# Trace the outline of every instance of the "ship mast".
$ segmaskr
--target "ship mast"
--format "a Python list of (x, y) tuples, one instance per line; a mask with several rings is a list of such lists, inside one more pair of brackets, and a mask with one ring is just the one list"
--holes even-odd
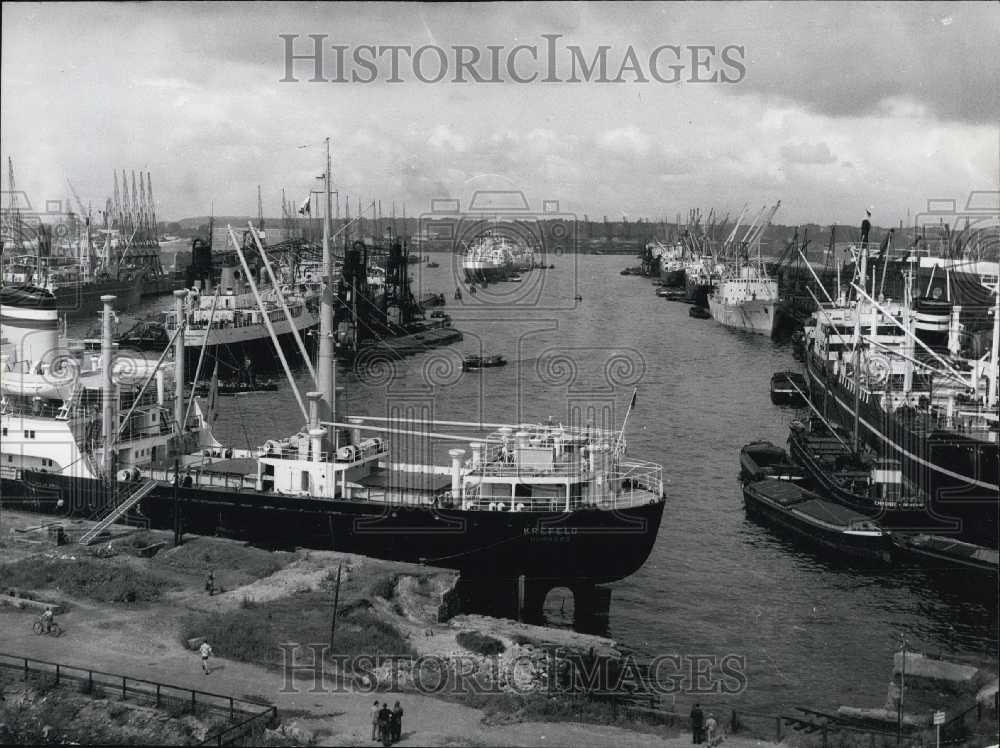
[(325, 210), (323, 223), (322, 268), (323, 281), (321, 297), (319, 343), (317, 361), (317, 387), (323, 398), (319, 401), (320, 419), (326, 421), (336, 421), (335, 404), (334, 335), (334, 311), (332, 294), (333, 272), (330, 223), (332, 203), (332, 183), (330, 145), (330, 140), (328, 136), (325, 140), (326, 150), (325, 173)]

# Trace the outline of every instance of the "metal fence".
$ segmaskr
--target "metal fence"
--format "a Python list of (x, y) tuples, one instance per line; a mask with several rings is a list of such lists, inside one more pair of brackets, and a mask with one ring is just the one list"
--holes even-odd
[(200, 708), (227, 715), (231, 724), (206, 737), (202, 744), (231, 745), (252, 738), (265, 728), (275, 724), (278, 718), (277, 708), (272, 705), (258, 703), (244, 699), (136, 677), (5, 653), (0, 653), (0, 667), (22, 673), (25, 681), (32, 673), (53, 678), (56, 686), (67, 680), (87, 685), (87, 693), (94, 693), (95, 686), (106, 693), (118, 693), (123, 701), (128, 698), (147, 701), (157, 708), (170, 706), (183, 709), (193, 714)]

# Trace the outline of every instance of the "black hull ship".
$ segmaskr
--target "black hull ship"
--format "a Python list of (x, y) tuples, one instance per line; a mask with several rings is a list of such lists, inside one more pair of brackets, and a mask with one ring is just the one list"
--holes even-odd
[[(804, 358), (813, 407), (831, 421), (847, 426), (858, 451), (865, 449), (898, 464), (901, 481), (926, 500), (926, 512), (911, 530), (933, 532), (985, 547), (997, 548), (1000, 510), (1000, 425), (997, 408), (997, 295), (992, 292), (990, 305), (964, 309), (948, 300), (958, 295), (943, 291), (932, 297), (910, 298), (908, 284), (903, 302), (877, 301), (865, 288), (864, 275), (852, 285), (857, 298), (850, 302), (823, 304), (806, 327)], [(966, 350), (966, 346), (986, 340), (985, 349)]]
[[(183, 532), (230, 537), (270, 547), (303, 547), (333, 550), (457, 569), (477, 577), (485, 574), (512, 579), (522, 575), (537, 579), (568, 579), (598, 583), (617, 581), (637, 571), (647, 559), (658, 532), (664, 508), (663, 501), (651, 498), (647, 503), (610, 512), (596, 508), (573, 511), (515, 511), (463, 510), (359, 500), (320, 500), (226, 488), (242, 481), (243, 475), (215, 473), (210, 477), (221, 485), (210, 488), (177, 488), (166, 482), (142, 499), (130, 516), (129, 523), (156, 529), (174, 529), (177, 516)], [(111, 486), (103, 481), (78, 479), (26, 470), (19, 481), (3, 479), (3, 507), (68, 516), (97, 516), (111, 504)], [(127, 496), (142, 484), (119, 481), (115, 487), (119, 496)], [(428, 497), (426, 490), (409, 494), (409, 500)]]
[(899, 464), (895, 461), (875, 457), (868, 453), (858, 456), (852, 450), (848, 442), (850, 438), (843, 430), (829, 427), (818, 419), (812, 419), (808, 425), (798, 421), (792, 421), (788, 442), (789, 452), (796, 463), (801, 466), (813, 485), (827, 497), (855, 511), (878, 520), (880, 525), (891, 530), (916, 531), (955, 531), (958, 527), (944, 517), (933, 517), (921, 496), (904, 493)]
[[(54, 300), (40, 291), (28, 310), (9, 294), (3, 297), (4, 336), (9, 342), (3, 381), (2, 506), (98, 520), (80, 542), (91, 543), (114, 522), (241, 538), (275, 547), (317, 547), (447, 567), (496, 580), (530, 579), (536, 592), (557, 585), (576, 587), (618, 580), (640, 569), (655, 543), (665, 505), (661, 466), (626, 456), (625, 432), (549, 424), (490, 424), (441, 421), (409, 421), (354, 415), (338, 420), (331, 335), (320, 341), (318, 359), (332, 365), (316, 368), (316, 390), (302, 394), (287, 364), (284, 371), (305, 425), (295, 434), (248, 449), (224, 448), (210, 432), (214, 414), (185, 396), (185, 335), (173, 334), (173, 361), (115, 350), (112, 337), (113, 297), (105, 297), (100, 359), (57, 336)], [(465, 444), (449, 450), (450, 465), (397, 464), (390, 459), (389, 437), (428, 447), (443, 437)], [(184, 313), (187, 292), (177, 291), (173, 318), (179, 326), (193, 326), (194, 317)], [(321, 306), (324, 329), (333, 329), (333, 293), (325, 293)], [(444, 436), (439, 431), (450, 426), (460, 433)], [(271, 327), (271, 345), (281, 346)]]

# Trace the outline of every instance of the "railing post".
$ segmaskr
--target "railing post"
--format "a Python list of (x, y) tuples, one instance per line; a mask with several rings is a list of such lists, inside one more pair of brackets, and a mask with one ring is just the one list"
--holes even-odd
[(90, 694), (93, 695), (93, 671), (88, 671), (88, 685)]
[(191, 690), (191, 713), (194, 714), (196, 706), (196, 694), (194, 690)]
[(161, 699), (161, 686), (158, 682), (156, 685), (156, 707), (159, 708)]
[(24, 658), (24, 680), (27, 681), (28, 677), (29, 669), (28, 662), (28, 658)]
[(781, 716), (777, 716), (775, 719), (776, 723), (776, 742), (780, 743), (783, 738), (783, 721)]
[(822, 727), (822, 742), (823, 748), (828, 748), (828, 726), (825, 722)]
[(229, 699), (230, 712), (229, 717), (231, 721), (234, 717), (234, 700), (232, 696), (230, 696)]
[(59, 664), (56, 664), (56, 677), (55, 681), (56, 685), (59, 685), (60, 681), (60, 677), (61, 673)]
[(125, 700), (126, 698), (126, 678), (124, 675), (122, 678), (122, 699)]

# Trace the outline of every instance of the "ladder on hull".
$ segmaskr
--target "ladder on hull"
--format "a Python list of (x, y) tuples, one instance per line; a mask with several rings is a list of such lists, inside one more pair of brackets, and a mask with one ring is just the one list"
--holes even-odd
[(102, 519), (79, 539), (79, 544), (86, 546), (91, 544), (103, 531), (157, 487), (157, 482), (153, 480), (148, 480), (121, 503), (114, 507), (107, 516)]

